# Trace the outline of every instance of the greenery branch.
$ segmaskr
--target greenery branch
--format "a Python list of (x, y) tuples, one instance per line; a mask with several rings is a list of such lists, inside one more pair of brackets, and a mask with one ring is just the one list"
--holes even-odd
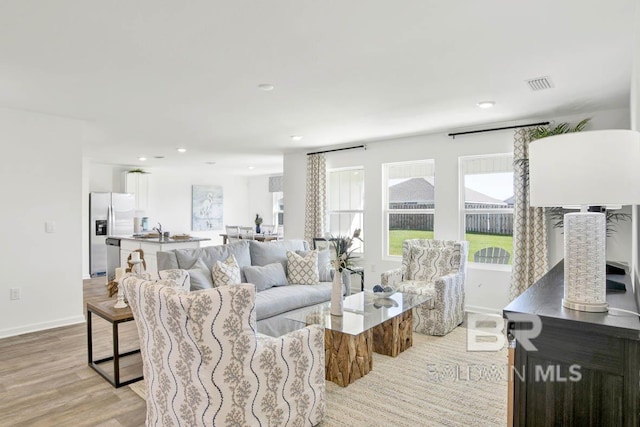
[(342, 235), (336, 236), (332, 236), (330, 240), (336, 255), (333, 261), (333, 267), (341, 273), (345, 269), (349, 269), (349, 267), (354, 265), (353, 259), (358, 257), (354, 257), (353, 253), (357, 248), (351, 248), (355, 240), (363, 241), (360, 237), (361, 229), (356, 229), (351, 237)]

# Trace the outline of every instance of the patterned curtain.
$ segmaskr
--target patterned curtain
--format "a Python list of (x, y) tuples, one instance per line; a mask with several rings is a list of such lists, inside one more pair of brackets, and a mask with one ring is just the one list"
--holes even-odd
[(530, 131), (527, 127), (516, 131), (514, 141), (514, 179), (515, 193), (513, 254), (514, 252), (510, 290), (510, 300), (514, 299), (523, 292), (548, 271), (547, 228), (546, 218), (543, 208), (529, 207), (529, 155)]
[(321, 237), (324, 233), (324, 225), (326, 205), (326, 162), (324, 154), (307, 155), (307, 171), (306, 194), (305, 217), (305, 239), (311, 243), (314, 237)]

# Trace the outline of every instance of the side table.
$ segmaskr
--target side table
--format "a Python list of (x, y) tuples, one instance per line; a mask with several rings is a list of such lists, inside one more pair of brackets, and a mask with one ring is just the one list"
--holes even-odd
[(365, 285), (364, 278), (364, 267), (363, 267), (357, 266), (359, 267), (349, 267), (345, 268), (351, 273), (349, 274), (356, 274), (360, 276), (361, 291), (364, 291), (364, 283)]
[[(120, 358), (140, 353), (140, 349), (130, 351), (120, 354), (119, 349), (119, 343), (118, 324), (135, 320), (129, 307), (121, 308), (113, 308), (114, 300), (107, 300), (98, 302), (87, 302), (87, 329), (88, 351), (88, 365), (115, 387), (118, 388), (138, 381), (144, 378), (142, 375), (137, 377), (121, 381), (120, 376)], [(93, 348), (92, 313), (104, 319), (112, 325), (112, 340), (113, 344), (112, 355), (98, 360), (93, 360)], [(111, 361), (113, 362), (113, 378), (98, 365)]]

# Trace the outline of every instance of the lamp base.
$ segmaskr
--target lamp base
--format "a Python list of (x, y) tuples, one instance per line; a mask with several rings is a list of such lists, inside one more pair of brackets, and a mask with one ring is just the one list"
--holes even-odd
[(564, 293), (562, 303), (564, 307), (574, 310), (589, 312), (607, 312), (606, 291), (605, 251), (606, 239), (606, 219), (603, 213), (581, 212), (579, 213), (567, 213), (564, 217), (565, 234), (564, 239)]
[(575, 302), (562, 298), (562, 306), (566, 308), (579, 311), (590, 312), (608, 312), (608, 303), (585, 303)]

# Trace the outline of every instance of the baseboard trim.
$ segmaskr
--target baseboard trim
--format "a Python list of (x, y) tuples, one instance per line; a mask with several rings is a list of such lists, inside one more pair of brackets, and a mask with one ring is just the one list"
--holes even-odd
[(38, 323), (19, 327), (0, 330), (0, 339), (35, 332), (66, 326), (82, 323), (86, 322), (84, 314), (83, 315), (75, 316), (51, 321)]
[(466, 305), (465, 307), (465, 311), (467, 312), (485, 314), (489, 314), (502, 315), (502, 310), (497, 309), (488, 307), (478, 306)]

